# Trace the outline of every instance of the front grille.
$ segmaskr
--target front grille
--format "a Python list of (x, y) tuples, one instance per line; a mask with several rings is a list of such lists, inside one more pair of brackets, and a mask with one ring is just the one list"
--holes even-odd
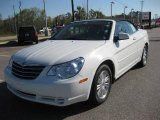
[(28, 66), (24, 65), (26, 66), (20, 65), (21, 64), (14, 62), (16, 61), (13, 61), (12, 66), (12, 74), (15, 76), (19, 78), (28, 79), (33, 79), (37, 78), (37, 75), (38, 77), (40, 73), (41, 73), (45, 66), (37, 66), (31, 65), (33, 66)]

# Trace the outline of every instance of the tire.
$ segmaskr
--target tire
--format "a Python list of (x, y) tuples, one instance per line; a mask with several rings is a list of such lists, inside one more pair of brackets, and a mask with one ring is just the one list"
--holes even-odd
[(36, 38), (35, 43), (38, 44), (38, 39), (37, 40)]
[(142, 57), (141, 56), (141, 61), (139, 62), (139, 66), (142, 67), (146, 66), (148, 57), (148, 47), (146, 45), (143, 50)]
[(112, 80), (112, 73), (108, 65), (103, 65), (105, 64), (101, 65), (98, 69), (96, 73), (92, 84), (90, 96), (89, 100), (92, 104), (97, 105), (99, 105), (103, 103), (107, 98), (110, 92)]
[(20, 40), (18, 40), (18, 45), (22, 45), (24, 43)]

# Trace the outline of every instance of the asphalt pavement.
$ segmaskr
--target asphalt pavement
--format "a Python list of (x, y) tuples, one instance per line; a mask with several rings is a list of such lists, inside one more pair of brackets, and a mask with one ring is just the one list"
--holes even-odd
[(147, 30), (149, 35), (149, 39), (153, 41), (155, 41), (160, 40), (160, 27), (156, 27), (158, 28), (149, 29)]
[[(110, 94), (106, 102), (99, 106), (93, 106), (86, 102), (79, 103), (66, 107), (57, 107), (36, 103), (23, 100), (13, 95), (7, 90), (5, 82), (0, 81), (0, 120), (59, 120), (63, 120), (61, 119), (70, 120), (128, 120), (160, 120), (160, 51), (160, 42), (157, 38), (156, 41), (150, 41), (149, 53), (148, 64), (144, 68), (134, 67), (115, 82), (112, 87)], [(10, 56), (20, 49), (30, 46), (30, 44), (22, 46), (16, 46), (16, 43), (0, 45), (0, 79), (4, 81), (3, 70), (8, 63)]]

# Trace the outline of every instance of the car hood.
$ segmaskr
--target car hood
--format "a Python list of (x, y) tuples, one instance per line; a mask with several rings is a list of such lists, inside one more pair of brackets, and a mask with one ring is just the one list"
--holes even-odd
[(87, 54), (89, 54), (97, 48), (101, 46), (106, 42), (104, 41), (84, 41), (76, 40), (78, 41), (66, 40), (49, 40), (44, 42), (43, 42), (33, 46), (23, 49), (18, 52), (13, 56), (13, 60), (16, 61), (28, 64), (35, 64), (48, 65), (52, 65), (61, 63), (69, 61), (75, 59), (79, 57), (83, 57)]

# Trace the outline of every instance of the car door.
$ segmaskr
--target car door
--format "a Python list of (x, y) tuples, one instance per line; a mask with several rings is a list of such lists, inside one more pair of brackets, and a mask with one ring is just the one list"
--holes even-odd
[(134, 37), (137, 35), (135, 35), (136, 31), (133, 31), (131, 27), (128, 23), (130, 22), (124, 21), (119, 21), (121, 22), (117, 22), (115, 30), (115, 36), (119, 36), (117, 35), (121, 32), (126, 33), (129, 35), (129, 39), (123, 40), (118, 40), (118, 41), (114, 43), (115, 54), (115, 58), (117, 62), (118, 67), (117, 68), (117, 76), (119, 76), (128, 70), (134, 65), (135, 65), (137, 57), (136, 52), (137, 47), (135, 43), (135, 39), (138, 39)]
[(142, 53), (144, 46), (144, 42), (142, 41), (146, 38), (144, 38), (144, 33), (140, 32), (140, 30), (136, 29), (136, 28), (133, 24), (129, 23), (128, 24), (131, 28), (133, 32), (133, 34), (131, 35), (133, 39), (135, 48), (135, 54), (136, 52), (135, 57), (138, 62), (141, 58), (142, 54)]

